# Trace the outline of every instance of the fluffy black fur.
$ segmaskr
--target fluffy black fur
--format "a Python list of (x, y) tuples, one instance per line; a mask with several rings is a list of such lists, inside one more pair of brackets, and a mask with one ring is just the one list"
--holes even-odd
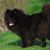
[(47, 39), (50, 40), (50, 4), (45, 4), (43, 7), (44, 12), (43, 13), (47, 18), (48, 30)]
[(35, 30), (35, 36), (41, 40), (41, 46), (44, 47), (46, 46), (46, 42), (47, 30), (48, 30), (47, 27), (48, 29), (47, 19), (46, 15), (43, 14), (43, 10), (41, 13), (34, 14), (31, 16), (35, 17), (33, 19), (33, 27), (35, 23), (37, 25), (35, 27), (37, 28), (33, 30)]
[(45, 4), (42, 8), (43, 13), (42, 11), (42, 13), (44, 17), (44, 20), (41, 21), (38, 28), (38, 34), (37, 34), (40, 39), (41, 39), (42, 47), (45, 47), (46, 45), (46, 37), (49, 41), (50, 39), (50, 4)]

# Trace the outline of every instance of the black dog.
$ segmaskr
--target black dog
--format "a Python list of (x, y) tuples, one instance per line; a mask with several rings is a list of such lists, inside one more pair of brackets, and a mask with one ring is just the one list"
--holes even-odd
[[(11, 10), (7, 9), (5, 13), (5, 21), (8, 29), (11, 30), (12, 32), (15, 32), (16, 34), (19, 35), (21, 38), (22, 39), (23, 47), (31, 46), (33, 43), (37, 35), (36, 31), (37, 33), (38, 27), (42, 20), (43, 21), (43, 20), (45, 21), (46, 19), (44, 18), (42, 11), (41, 13), (32, 14), (32, 15), (26, 15), (23, 11), (17, 9)], [(42, 42), (43, 42), (43, 40), (44, 38), (42, 38)], [(41, 43), (44, 44), (44, 43)], [(41, 35), (40, 35), (41, 36)], [(42, 37), (43, 37), (43, 36)]]

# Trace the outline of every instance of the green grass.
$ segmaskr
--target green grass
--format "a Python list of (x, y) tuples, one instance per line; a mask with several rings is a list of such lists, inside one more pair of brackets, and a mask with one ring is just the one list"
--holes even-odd
[(43, 5), (47, 3), (50, 3), (50, 0), (28, 0), (27, 4), (25, 8), (26, 12), (31, 15), (31, 14), (41, 12), (42, 10)]
[(50, 50), (50, 41), (47, 40), (47, 46), (44, 48), (40, 47), (39, 42), (36, 41), (35, 43), (36, 44), (30, 47), (24, 48), (20, 47), (20, 43), (21, 45), (20, 41), (21, 41), (20, 37), (15, 34), (11, 32), (3, 32), (5, 33), (1, 33), (0, 36), (0, 50)]

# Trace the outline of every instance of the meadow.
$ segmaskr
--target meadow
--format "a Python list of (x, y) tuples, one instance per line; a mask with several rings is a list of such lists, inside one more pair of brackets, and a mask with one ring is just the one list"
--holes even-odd
[(34, 45), (26, 48), (22, 48), (21, 45), (21, 38), (15, 34), (9, 31), (10, 32), (4, 32), (0, 34), (0, 50), (50, 50), (50, 40), (49, 42), (46, 38), (47, 44), (48, 45), (44, 48), (40, 46), (40, 41), (39, 40), (35, 40), (35, 41)]

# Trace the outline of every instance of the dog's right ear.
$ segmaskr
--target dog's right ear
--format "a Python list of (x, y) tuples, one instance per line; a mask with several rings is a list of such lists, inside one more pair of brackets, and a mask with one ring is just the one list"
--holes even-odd
[(10, 8), (9, 10), (8, 8), (5, 13), (8, 14), (11, 12)]

